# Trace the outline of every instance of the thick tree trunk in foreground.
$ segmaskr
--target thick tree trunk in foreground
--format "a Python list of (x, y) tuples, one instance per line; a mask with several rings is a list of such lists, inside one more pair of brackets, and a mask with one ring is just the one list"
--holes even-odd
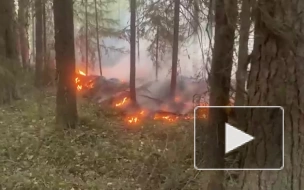
[(174, 100), (176, 91), (177, 75), (178, 54), (179, 30), (179, 22), (180, 4), (180, 0), (176, 0), (175, 2), (174, 9), (174, 29), (173, 42), (172, 61), (171, 76), (170, 95), (170, 99), (173, 100)]
[(243, 106), (245, 103), (246, 94), (245, 93), (245, 84), (247, 79), (247, 75), (248, 57), (248, 46), (249, 32), (251, 24), (251, 10), (250, 12), (251, 6), (251, 1), (254, 1), (252, 0), (242, 0), (242, 5), (240, 17), (240, 37), (239, 42), (238, 61), (236, 75), (236, 89), (235, 102), (235, 106)]
[[(216, 0), (215, 19), (215, 39), (210, 77), (210, 96), (209, 104), (212, 106), (224, 106), (229, 104), (229, 100), (230, 82), (232, 66), (233, 54), (234, 36), (237, 12), (236, 9), (236, 4), (235, 0), (230, 0), (226, 2), (223, 0)], [(224, 168), (225, 164), (224, 159), (225, 124), (227, 121), (227, 115), (224, 109), (210, 109), (209, 114), (209, 121), (208, 126), (203, 129), (205, 136), (205, 142), (203, 145), (203, 160), (206, 167), (213, 168)], [(220, 190), (224, 189), (224, 171), (214, 171), (210, 177), (210, 178), (207, 190)], [(214, 147), (210, 148), (211, 144)]]
[(14, 11), (14, 2), (10, 0), (2, 0), (0, 3), (0, 71), (1, 69), (0, 76), (0, 104), (8, 103), (13, 100), (18, 98), (17, 88), (16, 81), (16, 68), (18, 68), (18, 63), (17, 44), (15, 40), (16, 34), (14, 24), (14, 20), (15, 16)]
[[(304, 190), (304, 170), (303, 166), (304, 146), (304, 141), (303, 137), (304, 131), (304, 74), (304, 57), (304, 44), (303, 40), (304, 34), (303, 28), (304, 20), (304, 15), (299, 13), (303, 12), (304, 5), (304, 1), (294, 1), (286, 0), (282, 1), (268, 0), (260, 0), (258, 4), (259, 8), (256, 11), (255, 33), (256, 34), (251, 69), (248, 83), (249, 91), (248, 93), (249, 105), (272, 106), (283, 106), (285, 111), (285, 166), (283, 170), (279, 171), (249, 171), (243, 172), (241, 176), (239, 189), (244, 190)], [(248, 124), (248, 128), (256, 138), (265, 134), (268, 139), (280, 138), (278, 131), (282, 128), (273, 124), (264, 126), (265, 130), (256, 127), (254, 123), (260, 120), (262, 116), (258, 113), (252, 113), (249, 118)], [(261, 146), (257, 149), (257, 144), (251, 144), (244, 157), (244, 162), (248, 162), (252, 158), (251, 154), (256, 152), (257, 162), (262, 162), (258, 158), (263, 154), (273, 154), (280, 150), (270, 149), (265, 146)], [(264, 120), (265, 124), (272, 123), (274, 118), (269, 118), (270, 121)], [(265, 159), (265, 164), (270, 161)]]
[(10, 0), (1, 0), (0, 3), (0, 25), (0, 38), (1, 36), (0, 43), (0, 54), (9, 59), (16, 60), (18, 59), (17, 48), (17, 44), (15, 39), (16, 35), (15, 27), (14, 22), (15, 15), (14, 10), (14, 2)]
[(74, 38), (73, 9), (73, 0), (54, 0), (54, 13), (55, 35), (56, 66), (58, 78), (57, 92), (56, 103), (56, 120), (58, 124), (65, 127), (74, 128), (77, 123), (77, 112), (76, 97), (75, 74), (75, 61)]
[(42, 83), (43, 75), (43, 19), (42, 4), (42, 0), (35, 0), (35, 6), (36, 30), (36, 53), (35, 74), (35, 86), (37, 87), (41, 87)]
[(133, 105), (135, 105), (137, 101), (136, 100), (136, 22), (136, 0), (130, 0), (131, 22), (131, 28), (130, 47), (130, 98), (132, 102)]
[(29, 13), (28, 15), (29, 7), (29, 1), (27, 0), (19, 0), (18, 3), (19, 7), (18, 12), (18, 20), (19, 32), (19, 36), (20, 48), (22, 65), (24, 70), (27, 70), (29, 66), (29, 45), (28, 36), (27, 32), (29, 24), (28, 21)]

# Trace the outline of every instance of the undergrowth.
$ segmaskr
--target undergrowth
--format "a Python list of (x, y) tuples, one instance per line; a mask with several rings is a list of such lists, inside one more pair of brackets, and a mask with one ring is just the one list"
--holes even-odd
[(126, 125), (120, 115), (113, 110), (102, 110), (96, 105), (83, 100), (78, 101), (79, 119), (79, 125), (76, 129), (65, 131), (55, 126), (55, 94), (53, 89), (41, 93), (28, 85), (24, 85), (22, 90), (24, 91), (22, 99), (0, 107), (0, 189), (55, 189), (82, 190), (86, 189), (111, 190), (189, 190), (204, 189), (207, 180), (203, 172), (195, 171), (193, 165), (193, 123), (189, 122), (169, 124), (152, 121), (146, 121), (137, 126), (130, 126)]

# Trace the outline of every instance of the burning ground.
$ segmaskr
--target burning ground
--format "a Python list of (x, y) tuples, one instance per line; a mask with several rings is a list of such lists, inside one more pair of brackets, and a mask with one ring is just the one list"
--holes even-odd
[[(74, 130), (64, 131), (60, 128), (56, 128), (54, 124), (55, 110), (55, 89), (50, 89), (45, 92), (39, 92), (26, 84), (21, 90), (24, 95), (24, 99), (15, 102), (11, 105), (0, 107), (0, 171), (0, 189), (69, 189), (133, 190), (178, 189), (191, 190), (204, 189), (207, 180), (202, 172), (198, 172), (193, 169), (193, 124), (191, 120), (184, 120), (180, 119), (174, 122), (169, 122), (161, 120), (156, 121), (152, 119), (141, 120), (136, 126), (125, 123), (126, 112), (112, 106), (108, 109), (104, 109), (96, 103), (95, 99), (88, 99), (79, 98), (79, 126)], [(122, 101), (114, 102), (118, 104)]]
[[(155, 81), (149, 81), (142, 79), (137, 79), (138, 84), (136, 89), (137, 95), (137, 101), (140, 109), (135, 110), (130, 108), (129, 89), (128, 83), (115, 78), (107, 79), (105, 77), (95, 76), (86, 76), (83, 71), (79, 70), (75, 79), (75, 84), (77, 88), (79, 95), (93, 101), (99, 106), (108, 108), (111, 107), (121, 111), (126, 115), (125, 119), (128, 124), (136, 124), (140, 122), (144, 119), (161, 120), (167, 122), (175, 122), (178, 120), (193, 120), (193, 108), (198, 105), (207, 105), (207, 99), (205, 95), (207, 94), (207, 87), (205, 82), (198, 82), (185, 77), (179, 77), (177, 84), (177, 94), (173, 102), (169, 100), (169, 87), (170, 85), (169, 80)], [(193, 98), (195, 94), (202, 97), (199, 101), (195, 103)], [(200, 117), (207, 118), (207, 110), (206, 113), (202, 113)]]

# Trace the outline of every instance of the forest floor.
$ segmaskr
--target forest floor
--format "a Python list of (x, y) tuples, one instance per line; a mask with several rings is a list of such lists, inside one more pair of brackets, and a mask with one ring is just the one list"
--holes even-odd
[[(207, 180), (203, 172), (196, 171), (193, 166), (193, 122), (182, 122), (171, 124), (153, 121), (146, 121), (139, 126), (127, 127), (121, 116), (113, 110), (107, 110), (101, 111), (97, 106), (83, 100), (78, 101), (78, 108), (80, 124), (76, 129), (65, 131), (55, 126), (55, 93), (51, 88), (43, 92), (39, 91), (30, 85), (25, 84), (21, 89), (22, 98), (9, 105), (0, 106), (0, 189), (29, 189), (33, 190), (48, 189), (60, 190), (58, 189), (76, 190), (80, 189), (117, 190), (154, 190), (158, 189), (167, 190), (203, 190)], [(231, 185), (234, 181), (230, 180), (227, 184)]]

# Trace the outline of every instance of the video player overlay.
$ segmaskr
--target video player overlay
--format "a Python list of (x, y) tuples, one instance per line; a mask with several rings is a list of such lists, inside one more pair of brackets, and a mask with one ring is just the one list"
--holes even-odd
[(265, 107), (254, 106), (250, 107), (242, 106), (237, 107), (231, 106), (214, 107), (210, 106), (199, 106), (195, 108), (194, 134), (194, 165), (196, 169), (201, 170), (279, 170), (284, 168), (284, 109), (278, 106)]

